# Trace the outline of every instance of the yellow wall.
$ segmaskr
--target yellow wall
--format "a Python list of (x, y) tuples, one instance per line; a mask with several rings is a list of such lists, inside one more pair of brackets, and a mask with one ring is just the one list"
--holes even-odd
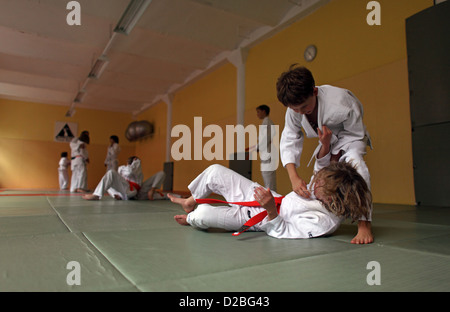
[[(364, 120), (373, 139), (374, 151), (369, 151), (366, 158), (372, 177), (372, 189), (375, 202), (407, 204), (415, 204), (413, 180), (410, 123), (409, 98), (406, 52), (405, 19), (410, 16), (432, 5), (434, 1), (422, 0), (414, 0), (379, 1), (381, 8), (381, 26), (369, 26), (366, 22), (367, 11), (366, 6), (367, 2), (359, 0), (335, 0), (272, 38), (265, 41), (250, 51), (247, 64), (247, 107), (256, 107), (260, 102), (273, 103), (277, 105), (275, 85), (277, 77), (293, 63), (297, 63), (307, 66), (314, 74), (317, 85), (330, 84), (352, 90), (363, 103), (365, 112)], [(303, 51), (310, 44), (315, 44), (318, 49), (317, 59), (307, 64), (303, 59)], [(285, 192), (291, 188), (285, 170), (278, 170), (280, 190)], [(310, 140), (314, 143), (305, 147), (302, 159), (304, 166), (308, 161), (317, 141)], [(284, 124), (282, 106), (272, 119), (282, 127)], [(302, 177), (311, 176), (311, 168), (302, 167), (298, 170)]]
[(106, 170), (103, 163), (105, 159), (110, 135), (118, 135), (122, 151), (119, 156), (119, 162), (124, 163), (129, 156), (135, 153), (135, 143), (130, 144), (124, 136), (126, 128), (132, 120), (131, 115), (83, 109), (77, 109), (75, 115), (71, 118), (64, 117), (68, 107), (0, 99), (0, 188), (31, 188), (54, 189), (59, 188), (57, 170), (61, 152), (66, 151), (70, 155), (69, 143), (54, 142), (54, 129), (56, 121), (73, 122), (78, 124), (78, 131), (89, 130), (91, 142), (88, 147), (90, 158), (90, 164), (88, 164), (88, 187), (94, 189)]
[[(271, 38), (250, 49), (246, 65), (246, 101), (245, 124), (260, 124), (254, 109), (264, 103), (271, 107), (271, 119), (283, 129), (285, 108), (277, 101), (275, 83), (281, 72), (287, 70), (290, 64), (297, 63), (307, 66), (314, 74), (317, 85), (330, 84), (352, 90), (363, 103), (365, 112), (364, 120), (373, 139), (374, 149), (365, 157), (372, 175), (372, 189), (375, 202), (405, 204), (415, 204), (413, 181), (408, 82), (406, 52), (405, 18), (433, 5), (433, 0), (380, 0), (381, 10), (381, 26), (369, 26), (366, 22), (366, 17), (369, 12), (366, 8), (368, 1), (354, 0), (335, 0)], [(227, 64), (205, 77), (175, 94), (174, 99), (173, 125), (186, 124), (192, 128), (194, 116), (203, 116), (203, 128), (210, 123), (221, 125), (236, 123), (236, 70), (231, 64)], [(175, 190), (185, 190), (189, 182), (213, 161), (175, 161), (174, 186)], [(308, 139), (305, 143), (299, 174), (308, 180), (313, 169), (306, 165), (318, 140)], [(285, 194), (291, 190), (285, 169), (280, 166), (277, 172), (278, 192)], [(303, 51), (310, 43), (318, 46), (318, 57), (311, 63), (306, 63), (303, 58)], [(262, 183), (258, 161), (253, 161), (253, 179)], [(156, 142), (149, 141), (145, 143), (147, 149), (157, 148)], [(216, 161), (227, 166), (229, 161)], [(165, 116), (164, 112), (159, 110), (160, 117)], [(148, 114), (157, 109), (149, 108)], [(178, 138), (172, 138), (173, 143)]]
[[(293, 63), (305, 64), (314, 74), (317, 84), (330, 84), (351, 89), (363, 103), (365, 112), (364, 120), (373, 139), (374, 150), (367, 153), (366, 160), (371, 172), (374, 201), (382, 203), (414, 204), (408, 81), (406, 54), (405, 19), (434, 4), (432, 0), (379, 0), (381, 7), (381, 26), (368, 26), (365, 19), (369, 12), (366, 8), (367, 1), (357, 0), (333, 0), (328, 4), (269, 39), (250, 49), (246, 64), (246, 95), (245, 124), (260, 124), (254, 109), (264, 103), (271, 107), (271, 119), (283, 129), (285, 109), (276, 99), (275, 82), (279, 75)], [(110, 134), (119, 135), (122, 148), (119, 162), (124, 162), (129, 155), (135, 154), (143, 158), (143, 170), (146, 177), (162, 169), (166, 151), (166, 127), (167, 105), (161, 101), (138, 116), (137, 120), (148, 120), (154, 124), (155, 131), (153, 135), (135, 144), (127, 141), (124, 136), (125, 128), (134, 119), (127, 114), (78, 109), (73, 118), (64, 117), (67, 107), (5, 100), (0, 100), (0, 187), (17, 188), (57, 188), (57, 165), (60, 153), (69, 149), (68, 144), (53, 142), (54, 121), (78, 122), (78, 130), (90, 130), (92, 143), (88, 146), (92, 161), (88, 168), (89, 187), (93, 189), (104, 173), (103, 163)], [(172, 127), (182, 123), (193, 128), (194, 116), (202, 116), (204, 129), (209, 123), (223, 126), (236, 124), (236, 68), (230, 64), (226, 64), (174, 94)], [(206, 167), (213, 163), (228, 165), (228, 161), (182, 160), (174, 163), (174, 190), (186, 191), (189, 182)], [(309, 180), (312, 168), (305, 166), (318, 140), (308, 139), (305, 144), (300, 175)], [(290, 190), (290, 184), (285, 169), (280, 166), (277, 173), (278, 191), (286, 195)], [(310, 43), (318, 46), (318, 57), (311, 63), (305, 63), (302, 52)], [(253, 179), (262, 184), (258, 161), (253, 161)], [(203, 138), (204, 145), (210, 138)]]
[[(190, 86), (178, 92), (175, 96), (173, 102), (173, 117), (172, 126), (183, 124), (191, 127), (191, 135), (192, 147), (194, 143), (194, 117), (202, 117), (203, 128), (210, 124), (214, 124), (223, 127), (228, 124), (235, 124), (236, 120), (236, 115), (235, 111), (236, 103), (236, 69), (232, 64), (227, 64)], [(187, 186), (186, 182), (190, 181), (203, 170), (208, 166), (214, 163), (218, 163), (227, 166), (229, 161), (224, 160), (218, 161), (194, 160), (194, 153), (192, 148), (192, 160), (186, 161), (178, 161), (174, 163), (174, 189), (185, 191)], [(211, 138), (202, 138), (203, 145)], [(174, 142), (180, 138), (173, 138), (172, 142)]]
[(145, 179), (159, 171), (163, 170), (163, 164), (165, 160), (166, 138), (167, 106), (165, 103), (161, 102), (149, 109), (139, 116), (139, 120), (146, 120), (153, 124), (154, 128), (154, 133), (150, 136), (143, 139), (136, 145), (136, 155), (140, 157), (142, 161), (141, 163)]

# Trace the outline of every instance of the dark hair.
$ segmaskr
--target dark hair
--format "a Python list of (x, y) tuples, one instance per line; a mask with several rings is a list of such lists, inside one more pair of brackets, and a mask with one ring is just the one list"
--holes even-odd
[(62, 152), (61, 155), (61, 157), (67, 157), (68, 155), (68, 153), (66, 152)]
[(112, 139), (115, 143), (119, 143), (119, 139), (118, 136), (114, 135), (113, 135), (109, 138)]
[(135, 159), (139, 159), (138, 158), (137, 156), (132, 156), (128, 158), (127, 163), (129, 165), (131, 165)]
[(89, 132), (88, 131), (84, 131), (80, 133), (79, 140), (87, 144), (91, 143), (90, 142)]
[(312, 183), (315, 184), (320, 179), (324, 181), (323, 190), (325, 195), (330, 197), (330, 203), (324, 203), (325, 208), (338, 216), (349, 218), (355, 221), (363, 216), (368, 220), (372, 203), (372, 194), (364, 178), (360, 175), (352, 164), (345, 162), (333, 162), (318, 172), (314, 177)]
[(311, 96), (313, 95), (314, 90), (315, 86), (315, 82), (312, 73), (306, 68), (302, 66), (297, 68), (297, 64), (294, 64), (289, 67), (289, 70), (281, 74), (277, 81), (276, 85), (277, 91), (277, 98), (283, 105), (287, 107), (291, 105), (297, 105), (301, 104)]
[(268, 116), (270, 113), (270, 107), (266, 105), (261, 105), (259, 106), (255, 109), (265, 111), (266, 115)]

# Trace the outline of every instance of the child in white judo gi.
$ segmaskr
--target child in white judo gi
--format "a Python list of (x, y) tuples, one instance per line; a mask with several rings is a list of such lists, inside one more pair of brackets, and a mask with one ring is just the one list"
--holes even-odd
[(71, 167), (72, 173), (70, 189), (71, 192), (86, 192), (87, 188), (87, 171), (86, 164), (89, 163), (89, 155), (86, 146), (90, 142), (89, 131), (83, 131), (79, 138), (75, 138), (70, 142), (71, 154)]
[[(318, 237), (333, 233), (345, 218), (349, 217), (355, 220), (363, 216), (368, 216), (371, 201), (370, 193), (364, 180), (350, 164), (342, 162), (334, 162), (320, 171), (315, 182), (315, 194), (320, 200), (301, 197), (294, 192), (290, 193), (282, 199), (278, 212), (275, 199), (282, 196), (269, 190), (229, 169), (220, 165), (212, 165), (199, 175), (189, 186), (192, 196), (188, 198), (176, 198), (169, 195), (172, 202), (180, 204), (188, 215), (177, 215), (173, 218), (181, 225), (190, 225), (198, 229), (219, 228), (231, 231), (238, 231), (251, 218), (267, 210), (267, 214), (261, 222), (254, 225), (246, 230), (253, 231), (264, 231), (271, 237), (296, 239)], [(240, 202), (229, 206), (214, 206), (210, 204), (198, 204), (197, 200), (209, 196), (212, 192), (223, 196), (227, 202)], [(254, 201), (259, 202), (259, 207), (248, 207), (241, 202)], [(340, 191), (335, 192), (334, 187)]]
[[(133, 156), (128, 159), (128, 165), (124, 166), (120, 166), (118, 169), (118, 173), (130, 183), (130, 181), (134, 181), (134, 186), (136, 189), (136, 193), (132, 197), (129, 193), (127, 197), (139, 200), (143, 200), (166, 199), (166, 195), (159, 192), (156, 190), (161, 188), (164, 182), (166, 175), (162, 170), (153, 175), (149, 178), (143, 181), (143, 174), (142, 170), (141, 163), (138, 157)], [(108, 192), (112, 197), (118, 198), (113, 190), (109, 189)]]
[(258, 150), (260, 154), (261, 161), (260, 167), (262, 176), (264, 181), (265, 187), (275, 191), (277, 190), (276, 177), (276, 170), (271, 169), (271, 161), (270, 157), (272, 151), (275, 147), (273, 143), (273, 138), (276, 134), (272, 126), (274, 125), (273, 121), (269, 117), (270, 112), (270, 108), (266, 105), (259, 105), (256, 110), (258, 118), (262, 120), (262, 125), (265, 127), (262, 127), (258, 139)]
[[(328, 147), (321, 147), (315, 167), (318, 171), (309, 185), (314, 198), (303, 198), (293, 191), (284, 197), (270, 190), (266, 189), (233, 171), (220, 165), (213, 165), (209, 167), (190, 183), (188, 187), (192, 194), (189, 198), (176, 198), (169, 194), (171, 201), (180, 204), (188, 215), (177, 215), (173, 218), (181, 225), (190, 225), (200, 229), (215, 228), (221, 228), (230, 231), (237, 231), (242, 230), (242, 225), (257, 216), (263, 213), (263, 219), (246, 230), (255, 231), (264, 231), (269, 235), (276, 238), (289, 238), (293, 239), (317, 237), (332, 234), (346, 217), (356, 221), (362, 217), (368, 217), (371, 205), (371, 193), (365, 181), (351, 164), (344, 162), (330, 162), (331, 155)], [(205, 203), (201, 199), (210, 195), (212, 192), (223, 196), (230, 206), (215, 206)], [(326, 142), (331, 133), (327, 131), (321, 137), (322, 142)], [(244, 203), (256, 201), (257, 205), (251, 207)]]
[(158, 189), (161, 189), (165, 179), (166, 175), (164, 171), (160, 171), (144, 181), (140, 189), (137, 194), (136, 199), (141, 200), (150, 200), (163, 199), (167, 199), (167, 195), (163, 193), (158, 191)]
[(61, 157), (59, 162), (58, 173), (60, 190), (67, 190), (69, 181), (68, 167), (70, 163), (69, 159), (67, 158), (68, 154), (67, 152), (61, 152)]
[(102, 198), (104, 193), (108, 192), (111, 197), (120, 200), (127, 200), (135, 197), (141, 187), (143, 180), (143, 176), (140, 159), (136, 156), (130, 156), (127, 162), (127, 165), (118, 167), (118, 171), (110, 170), (104, 175), (92, 194), (83, 195), (83, 199), (90, 200), (98, 200)]
[(116, 135), (112, 135), (110, 138), (110, 144), (108, 147), (107, 151), (107, 155), (104, 163), (107, 170), (105, 171), (113, 170), (117, 171), (118, 169), (118, 155), (120, 152), (119, 139)]
[[(302, 151), (304, 138), (302, 128), (307, 137), (318, 137), (325, 126), (332, 132), (331, 147), (331, 160), (346, 162), (351, 162), (366, 182), (370, 190), (370, 174), (363, 157), (366, 153), (366, 146), (371, 145), (369, 135), (363, 122), (363, 111), (362, 104), (350, 91), (328, 85), (320, 86), (315, 86), (315, 81), (310, 71), (306, 68), (293, 65), (289, 70), (281, 75), (277, 82), (277, 97), (284, 106), (288, 107), (285, 117), (285, 123), (280, 142), (280, 155), (283, 166), (287, 169), (292, 186), (293, 191), (302, 197), (309, 198), (311, 194), (306, 183), (297, 173), (296, 168), (300, 166), (300, 158)], [(367, 217), (363, 217), (358, 223), (358, 233), (352, 241), (354, 243), (373, 243), (373, 235), (371, 229), (371, 212)], [(322, 144), (319, 144), (311, 159), (312, 160), (316, 155)]]
[(109, 170), (104, 176), (92, 194), (83, 196), (84, 199), (89, 200), (96, 200), (101, 199), (105, 191), (112, 197), (118, 200), (126, 200), (131, 199), (146, 200), (163, 199), (167, 197), (156, 191), (163, 184), (165, 177), (165, 173), (161, 171), (155, 174), (143, 182), (143, 174), (140, 159), (136, 156), (131, 156), (127, 161), (127, 165), (120, 166), (117, 171), (113, 170)]

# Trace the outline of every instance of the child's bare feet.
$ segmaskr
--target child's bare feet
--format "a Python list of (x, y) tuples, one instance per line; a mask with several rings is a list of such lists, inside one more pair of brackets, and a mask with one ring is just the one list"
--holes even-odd
[(153, 187), (149, 192), (148, 190), (147, 197), (148, 195), (148, 200), (153, 200), (153, 197), (155, 190)]
[(86, 200), (99, 200), (99, 196), (92, 194), (85, 194), (87, 195), (83, 195), (82, 198)]
[(196, 205), (195, 199), (192, 196), (188, 198), (180, 198), (176, 197), (171, 194), (167, 194), (168, 198), (174, 203), (176, 203), (182, 206), (183, 210), (187, 213), (189, 213), (193, 211)]
[(186, 221), (187, 215), (177, 215), (175, 216), (174, 217), (175, 221), (181, 225), (183, 225), (187, 226), (190, 224)]
[(351, 241), (352, 244), (368, 244), (373, 243), (374, 239), (371, 229), (371, 222), (365, 221), (359, 221), (358, 224), (358, 232), (357, 234)]

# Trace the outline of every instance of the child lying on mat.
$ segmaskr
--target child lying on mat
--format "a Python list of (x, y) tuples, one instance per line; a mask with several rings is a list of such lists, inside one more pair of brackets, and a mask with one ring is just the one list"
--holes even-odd
[[(172, 202), (180, 204), (188, 215), (177, 215), (173, 218), (181, 225), (190, 225), (200, 229), (215, 228), (220, 228), (231, 231), (237, 231), (236, 235), (245, 230), (256, 231), (264, 231), (269, 235), (276, 238), (289, 238), (293, 239), (317, 237), (333, 233), (345, 218), (351, 218), (354, 222), (363, 216), (367, 217), (371, 210), (372, 199), (370, 191), (365, 181), (351, 164), (344, 162), (330, 162), (331, 156), (329, 146), (330, 131), (324, 126), (320, 136), (322, 147), (316, 156), (315, 173), (309, 185), (313, 198), (304, 198), (293, 192), (284, 197), (269, 189), (265, 189), (258, 184), (221, 165), (213, 165), (209, 167), (193, 180), (188, 187), (191, 192), (192, 196), (188, 198), (178, 198), (168, 195)], [(213, 206), (203, 199), (212, 193), (216, 193), (224, 197), (231, 206)], [(351, 243), (370, 243), (374, 240), (357, 240), (353, 239)], [(242, 203), (251, 201), (254, 203)]]
[[(305, 199), (293, 192), (282, 198), (278, 212), (276, 203), (282, 196), (272, 191), (265, 189), (258, 184), (221, 165), (212, 165), (199, 175), (189, 186), (192, 196), (188, 198), (178, 198), (168, 195), (172, 202), (180, 204), (188, 215), (178, 215), (173, 218), (181, 225), (190, 225), (200, 229), (215, 228), (220, 228), (231, 231), (237, 231), (252, 217), (267, 210), (267, 216), (258, 224), (253, 225), (247, 230), (254, 231), (264, 231), (269, 235), (276, 238), (308, 238), (317, 237), (333, 233), (345, 218), (349, 217), (353, 220), (357, 220), (362, 216), (368, 214), (371, 202), (371, 197), (364, 180), (349, 163), (337, 162), (329, 165), (318, 172), (313, 180), (315, 199)], [(205, 198), (212, 192), (223, 196), (227, 202), (241, 202), (228, 206), (213, 206), (209, 204), (197, 204), (197, 199)], [(247, 207), (242, 202), (255, 200), (259, 203), (259, 207)]]

